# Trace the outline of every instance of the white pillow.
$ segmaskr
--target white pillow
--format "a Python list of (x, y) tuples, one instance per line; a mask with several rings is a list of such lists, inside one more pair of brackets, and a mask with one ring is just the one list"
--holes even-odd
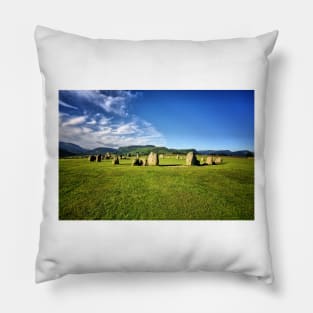
[[(272, 274), (265, 205), (264, 184), (264, 104), (266, 91), (268, 64), (268, 57), (274, 46), (278, 33), (274, 32), (252, 38), (206, 41), (201, 42), (165, 40), (138, 41), (90, 39), (38, 26), (35, 35), (45, 95), (47, 150), (47, 162), (45, 176), (45, 191), (39, 250), (36, 266), (36, 281), (41, 282), (58, 278), (67, 274), (112, 271), (224, 271), (237, 272), (263, 279), (269, 284), (272, 280)], [(254, 90), (254, 219), (248, 220), (100, 220), (59, 220), (59, 104), (59, 90)], [(211, 125), (200, 125), (209, 128)]]

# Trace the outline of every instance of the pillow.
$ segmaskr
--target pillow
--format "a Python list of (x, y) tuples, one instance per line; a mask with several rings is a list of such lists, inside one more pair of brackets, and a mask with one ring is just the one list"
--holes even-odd
[(272, 282), (272, 273), (264, 194), (264, 111), (268, 66), (268, 55), (272, 52), (278, 33), (272, 32), (253, 38), (206, 41), (149, 40), (139, 41), (91, 39), (38, 26), (34, 32), (44, 87), (47, 160), (45, 175), (45, 190), (39, 252), (36, 263), (36, 282), (48, 281), (70, 274), (111, 271), (230, 271), (257, 277), (268, 283)]

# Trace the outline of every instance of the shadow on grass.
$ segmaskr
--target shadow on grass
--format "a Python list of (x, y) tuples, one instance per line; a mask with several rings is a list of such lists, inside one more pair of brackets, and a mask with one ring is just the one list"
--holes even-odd
[[(194, 167), (199, 167), (208, 166), (210, 167), (221, 166), (225, 165), (229, 162), (224, 162), (220, 164), (209, 164), (205, 163), (197, 165), (194, 165)], [(162, 167), (188, 167), (187, 165), (183, 164), (160, 164), (157, 166)], [(124, 166), (128, 166), (126, 167), (132, 166), (131, 164), (127, 163), (122, 163), (121, 161), (121, 163), (114, 165), (111, 166), (117, 167)], [(134, 166), (137, 167), (142, 167), (140, 166)], [(149, 167), (147, 166), (142, 166), (145, 167)]]
[(179, 166), (185, 166), (182, 164), (159, 164), (160, 167), (164, 167)]
[(210, 167), (215, 166), (213, 167), (218, 166), (219, 166), (227, 164), (229, 162), (225, 162), (223, 161), (222, 163), (218, 164), (210, 164), (204, 163), (197, 166), (209, 166)]
[[(197, 165), (192, 165), (196, 167), (200, 166), (200, 167), (204, 166), (208, 166), (212, 167), (212, 166), (216, 167), (214, 166), (219, 166), (227, 164), (227, 162), (224, 162), (220, 164), (210, 164), (210, 165), (206, 163), (201, 164)], [(187, 167), (187, 165), (183, 164), (161, 164), (158, 166), (163, 167), (170, 167), (174, 166)]]

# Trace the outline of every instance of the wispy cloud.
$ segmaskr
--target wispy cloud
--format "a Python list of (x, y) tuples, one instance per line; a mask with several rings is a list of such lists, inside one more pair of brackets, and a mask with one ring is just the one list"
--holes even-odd
[(76, 106), (70, 105), (66, 103), (65, 102), (60, 100), (59, 102), (59, 106), (60, 105), (64, 107), (76, 110), (78, 110), (78, 108)]
[(95, 119), (91, 119), (91, 120), (85, 123), (88, 125), (96, 125), (97, 123)]
[(96, 143), (99, 145), (116, 148), (121, 146), (134, 145), (141, 145), (150, 144), (163, 145), (165, 144), (165, 140), (162, 134), (155, 129), (152, 125), (145, 125), (145, 122), (138, 120), (126, 123), (122, 122), (118, 124), (114, 124), (110, 123), (102, 128), (101, 126), (94, 128), (88, 127), (87, 123), (85, 124), (73, 123), (73, 119), (68, 122), (66, 121), (61, 124), (60, 131), (60, 140), (75, 143), (87, 148), (95, 148)]
[[(129, 103), (138, 97), (138, 93), (134, 93), (130, 91), (99, 91), (64, 91), (64, 94), (60, 94), (60, 98), (63, 96), (68, 101), (59, 100), (60, 108), (60, 127), (59, 132), (60, 140), (74, 143), (86, 148), (94, 148), (97, 146), (117, 147), (131, 145), (141, 145), (150, 144), (161, 145), (165, 144), (164, 136), (150, 123), (133, 114), (129, 114)], [(72, 111), (73, 107), (77, 107), (77, 113)]]
[(123, 135), (128, 135), (138, 133), (140, 130), (138, 125), (134, 122), (130, 122), (128, 123), (122, 124), (115, 128), (113, 132), (116, 134)]
[(82, 124), (85, 122), (87, 117), (85, 116), (77, 116), (79, 117), (75, 117), (67, 119), (62, 125), (63, 127), (66, 126), (72, 126)]
[[(81, 102), (83, 101), (90, 106), (97, 107), (103, 109), (105, 112), (115, 114), (124, 117), (128, 115), (127, 109), (128, 107), (128, 103), (139, 95), (139, 93), (128, 91), (115, 91), (93, 90), (79, 90), (75, 91), (69, 90), (64, 91), (60, 91), (68, 97), (76, 99)], [(61, 100), (60, 105), (68, 105), (66, 102)]]
[(113, 118), (111, 117), (107, 117), (103, 116), (99, 119), (98, 123), (103, 126), (104, 125), (108, 125)]

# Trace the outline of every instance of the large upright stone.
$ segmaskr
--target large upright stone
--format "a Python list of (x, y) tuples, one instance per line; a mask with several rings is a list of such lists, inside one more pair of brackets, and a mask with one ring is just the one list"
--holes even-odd
[(213, 163), (213, 157), (212, 156), (208, 156), (207, 159), (206, 163), (209, 165), (212, 165)]
[(88, 159), (91, 163), (92, 162), (96, 161), (96, 156), (94, 155), (90, 155)]
[(220, 157), (216, 157), (214, 161), (215, 164), (221, 164), (222, 162), (222, 158)]
[(195, 152), (192, 151), (188, 153), (186, 157), (186, 165), (190, 166), (195, 165), (199, 165), (199, 161), (197, 160)]
[(130, 165), (134, 166), (138, 166), (139, 160), (140, 159), (133, 159), (132, 162), (132, 164)]
[(118, 156), (114, 156), (113, 160), (112, 161), (113, 166), (114, 165), (118, 165), (119, 164), (119, 160)]
[(148, 157), (148, 160), (147, 161), (149, 166), (155, 166), (159, 165), (159, 158), (157, 153), (151, 152), (150, 153)]

